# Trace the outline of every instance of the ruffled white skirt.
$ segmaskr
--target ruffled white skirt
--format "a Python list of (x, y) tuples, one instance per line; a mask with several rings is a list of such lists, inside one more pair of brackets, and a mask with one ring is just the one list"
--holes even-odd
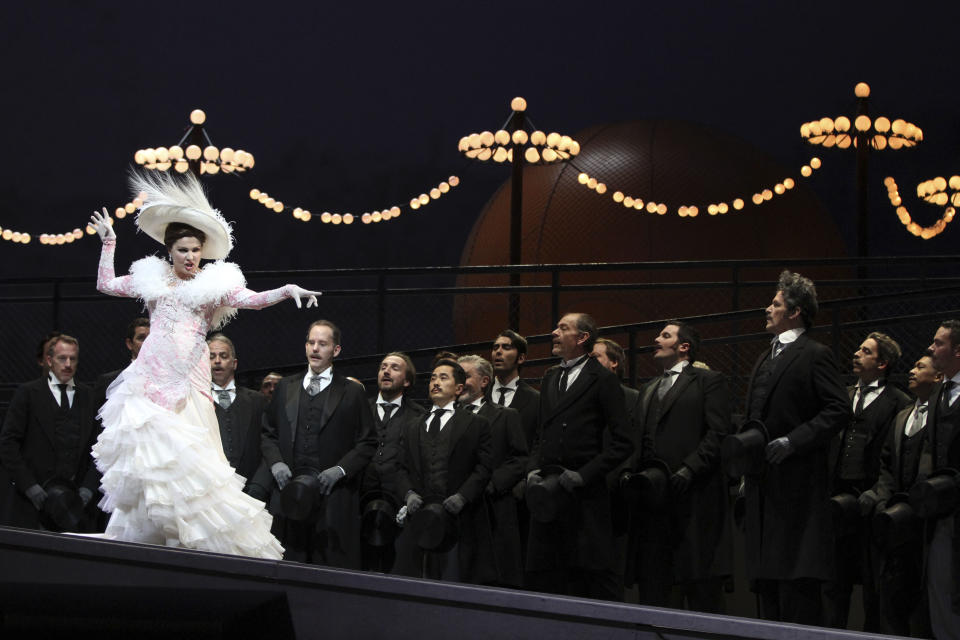
[(263, 503), (242, 492), (245, 482), (230, 466), (223, 453), (215, 411), (211, 401), (192, 385), (184, 407), (179, 413), (163, 408), (134, 391), (124, 379), (125, 371), (111, 387), (100, 413), (104, 427), (92, 451), (102, 477), (101, 486), (104, 496), (99, 507), (111, 515), (103, 538), (153, 544), (270, 559), (282, 559), (283, 548), (270, 531), (272, 519)]

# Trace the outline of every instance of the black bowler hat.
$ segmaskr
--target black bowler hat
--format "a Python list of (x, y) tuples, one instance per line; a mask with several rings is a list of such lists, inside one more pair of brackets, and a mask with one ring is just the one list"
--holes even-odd
[(525, 500), (532, 518), (538, 522), (545, 523), (553, 522), (568, 506), (570, 499), (570, 494), (559, 484), (559, 476), (565, 469), (558, 465), (547, 465), (540, 470), (541, 482), (528, 482), (526, 487)]
[(56, 477), (45, 482), (43, 486), (47, 496), (40, 511), (40, 521), (44, 528), (50, 531), (63, 532), (79, 532), (83, 519), (83, 502), (74, 483), (67, 479)]
[(952, 468), (943, 468), (933, 472), (923, 481), (916, 484), (910, 489), (909, 500), (911, 505), (918, 516), (925, 519), (942, 517), (953, 513), (960, 503), (960, 472)]
[(848, 492), (844, 492), (831, 497), (829, 503), (834, 525), (838, 533), (848, 533), (855, 529), (858, 521), (861, 516), (858, 497)]
[(390, 545), (395, 539), (399, 528), (396, 521), (398, 510), (396, 500), (389, 492), (375, 490), (367, 493), (361, 498), (361, 534), (366, 543), (375, 547), (382, 547)]
[(457, 518), (446, 510), (441, 502), (445, 499), (441, 496), (429, 496), (424, 499), (424, 504), (410, 516), (409, 525), (419, 548), (423, 550), (441, 553), (448, 551), (453, 548), (458, 539)]
[(281, 504), (283, 515), (289, 519), (299, 521), (306, 520), (318, 511), (323, 498), (319, 488), (319, 479), (320, 471), (311, 467), (301, 467), (296, 470), (293, 479), (281, 490)]
[(907, 543), (920, 541), (922, 537), (921, 521), (909, 502), (909, 495), (905, 493), (896, 493), (890, 500), (885, 509), (874, 516), (872, 530), (878, 545), (886, 550), (891, 551)]
[(721, 452), (722, 466), (729, 477), (736, 478), (746, 475), (754, 475), (762, 472), (765, 455), (765, 447), (770, 438), (763, 421), (752, 419), (745, 422), (740, 428), (737, 433), (726, 436), (721, 443)]
[(626, 473), (622, 485), (627, 497), (628, 501), (644, 509), (651, 510), (660, 510), (666, 505), (669, 495), (669, 480), (671, 473), (669, 466), (665, 461), (657, 458), (652, 458), (642, 462), (636, 471)]

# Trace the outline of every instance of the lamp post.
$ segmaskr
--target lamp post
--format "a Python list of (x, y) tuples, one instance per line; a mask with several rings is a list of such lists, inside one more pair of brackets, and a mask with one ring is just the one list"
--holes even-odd
[[(500, 164), (507, 162), (512, 163), (510, 221), (509, 264), (516, 265), (522, 262), (522, 192), (524, 163), (535, 164), (548, 164), (566, 161), (580, 153), (580, 144), (568, 136), (553, 132), (548, 134), (536, 129), (527, 134), (528, 125), (532, 128), (533, 124), (526, 115), (527, 103), (523, 97), (515, 97), (511, 102), (511, 114), (503, 128), (495, 132), (485, 131), (468, 135), (461, 138), (458, 145), (458, 150), (468, 158), (484, 162), (491, 161)], [(520, 304), (518, 294), (512, 291), (509, 297), (508, 324), (510, 328), (519, 331)], [(510, 286), (515, 287), (520, 285), (520, 273), (510, 273)]]
[(167, 171), (172, 169), (180, 174), (190, 170), (197, 178), (204, 174), (214, 175), (220, 172), (227, 173), (242, 173), (253, 168), (255, 163), (254, 155), (241, 149), (235, 150), (229, 147), (219, 148), (215, 146), (204, 128), (206, 114), (200, 109), (194, 109), (190, 115), (191, 126), (176, 144), (169, 147), (163, 146), (138, 150), (134, 155), (135, 162), (149, 170)]
[(882, 116), (872, 119), (869, 114), (870, 87), (862, 82), (857, 84), (854, 90), (857, 101), (853, 118), (843, 115), (833, 118), (826, 117), (801, 124), (801, 136), (807, 143), (828, 148), (848, 149), (852, 146), (857, 153), (856, 176), (857, 210), (857, 257), (869, 256), (868, 237), (868, 196), (869, 154), (871, 150), (881, 151), (889, 148), (893, 150), (913, 147), (924, 139), (922, 130), (913, 124), (900, 119), (891, 120)]

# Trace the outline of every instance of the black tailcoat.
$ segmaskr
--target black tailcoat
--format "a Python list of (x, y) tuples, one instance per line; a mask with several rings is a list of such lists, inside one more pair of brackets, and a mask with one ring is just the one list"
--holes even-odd
[[(652, 442), (653, 451), (642, 453), (642, 457), (656, 457), (667, 463), (672, 473), (684, 466), (694, 475), (690, 487), (680, 498), (672, 498), (665, 517), (655, 521), (667, 523), (666, 537), (656, 536), (667, 543), (674, 570), (665, 583), (699, 580), (732, 574), (732, 546), (728, 518), (727, 482), (720, 468), (720, 441), (731, 432), (732, 398), (724, 376), (720, 373), (686, 365), (659, 405), (659, 420), (649, 410), (660, 380), (657, 376), (641, 389), (640, 419), (646, 441)], [(631, 561), (635, 563), (643, 553), (661, 554), (661, 549), (638, 546), (633, 539)], [(633, 537), (650, 538), (638, 530), (650, 521), (640, 515), (632, 520)]]
[(522, 585), (523, 570), (517, 500), (513, 496), (512, 488), (525, 477), (528, 460), (527, 442), (522, 429), (520, 415), (516, 410), (485, 402), (476, 413), (490, 422), (492, 453), (491, 459), (492, 475), (489, 486), (493, 490), (487, 496), (492, 518), (495, 554), (500, 584), (518, 587)]
[[(491, 459), (492, 446), (489, 421), (467, 410), (457, 409), (442, 429), (450, 429), (447, 463), (447, 497), (458, 493), (466, 499), (466, 505), (457, 517), (459, 534), (458, 550), (460, 581), (477, 584), (491, 584), (497, 581), (490, 520), (483, 498), (486, 486), (491, 477)], [(425, 475), (426, 467), (420, 456), (420, 443), (429, 415), (420, 420), (404, 422), (397, 477), (399, 494), (405, 498), (410, 490), (426, 498)], [(409, 527), (405, 527), (397, 542), (397, 556), (394, 573), (420, 577), (422, 553), (416, 545)]]
[[(229, 462), (239, 475), (245, 478), (248, 492), (253, 484), (264, 494), (269, 494), (275, 482), (263, 458), (262, 447), (263, 413), (267, 404), (267, 398), (261, 393), (237, 386), (235, 399), (228, 409), (223, 409), (215, 400), (214, 405), (220, 428), (222, 446)], [(230, 428), (226, 429), (228, 419)]]
[(547, 371), (541, 386), (540, 407), (541, 426), (529, 466), (533, 470), (549, 465), (558, 465), (579, 472), (585, 485), (575, 490), (570, 508), (555, 522), (547, 524), (531, 521), (527, 557), (527, 571), (547, 571), (574, 567), (594, 571), (615, 571), (611, 501), (605, 477), (630, 455), (633, 449), (630, 437), (624, 394), (618, 377), (592, 358), (588, 358), (572, 385), (563, 393), (559, 392), (560, 366)]
[[(775, 358), (769, 381), (769, 391), (759, 417), (765, 423), (771, 439), (787, 436), (796, 451), (779, 465), (767, 465), (763, 475), (747, 477), (745, 485), (747, 574), (750, 579), (791, 580), (802, 578), (829, 580), (834, 578), (834, 530), (828, 502), (830, 483), (827, 455), (829, 443), (850, 419), (850, 402), (832, 354), (827, 347), (802, 334)], [(771, 355), (768, 348), (758, 359), (752, 375), (747, 397), (749, 408), (758, 367)]]
[[(0, 490), (0, 523), (27, 528), (39, 528), (39, 514), (24, 492), (33, 485), (42, 485), (56, 475), (56, 446), (55, 425), (60, 408), (50, 389), (47, 376), (19, 386), (7, 411), (0, 435), (0, 462), (10, 482)], [(98, 434), (94, 421), (95, 413), (92, 390), (87, 386), (76, 382), (73, 406), (80, 431), (79, 455), (74, 468), (67, 479), (73, 481), (78, 487), (87, 487), (96, 497), (99, 487), (99, 476), (90, 452)]]
[(400, 408), (394, 411), (386, 425), (380, 424), (376, 397), (369, 399), (370, 406), (377, 433), (377, 448), (363, 474), (362, 493), (373, 491), (383, 491), (389, 493), (398, 501), (398, 505), (403, 504), (403, 496), (398, 493), (396, 473), (399, 462), (401, 436), (406, 422), (418, 423), (424, 419), (426, 412), (421, 405), (403, 395), (401, 401)]
[[(328, 547), (324, 551), (329, 565), (347, 568), (359, 568), (361, 552), (359, 498), (360, 477), (376, 448), (376, 437), (371, 413), (363, 388), (334, 371), (323, 411), (318, 438), (319, 457), (315, 462), (316, 468), (321, 471), (334, 466), (341, 466), (347, 475), (337, 482), (331, 494), (324, 499), (319, 526), (327, 531), (326, 539)], [(268, 468), (283, 460), (294, 472), (294, 446), (298, 425), (299, 406), (304, 374), (298, 373), (281, 379), (263, 416), (262, 452)], [(269, 504), (271, 513), (280, 516), (279, 491), (275, 488)]]

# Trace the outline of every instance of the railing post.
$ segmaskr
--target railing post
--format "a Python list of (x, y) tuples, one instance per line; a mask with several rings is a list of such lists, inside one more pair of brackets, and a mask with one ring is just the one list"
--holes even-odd
[(54, 283), (53, 304), (52, 309), (52, 330), (59, 330), (60, 326), (61, 282), (60, 280), (55, 280)]
[(382, 272), (378, 275), (377, 284), (377, 329), (376, 338), (377, 352), (382, 354), (385, 350), (385, 329), (386, 313), (385, 309), (386, 303), (386, 275)]
[(560, 317), (559, 303), (560, 283), (560, 275), (559, 270), (553, 269), (551, 272), (551, 324), (550, 329), (552, 330), (559, 321)]

